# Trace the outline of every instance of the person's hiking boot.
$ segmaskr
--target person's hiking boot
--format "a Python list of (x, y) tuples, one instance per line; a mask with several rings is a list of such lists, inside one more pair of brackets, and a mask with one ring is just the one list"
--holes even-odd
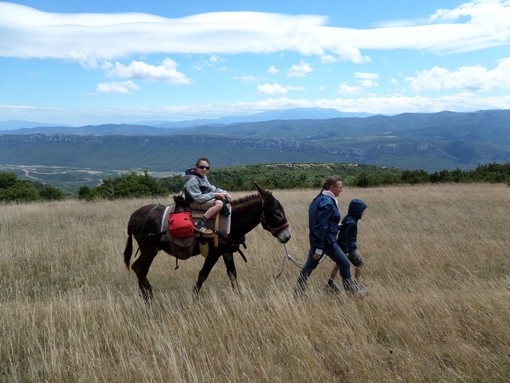
[(213, 231), (209, 229), (206, 228), (206, 222), (205, 220), (201, 218), (202, 219), (197, 220), (194, 225), (194, 229), (199, 232), (203, 234), (209, 234), (213, 233)]
[(366, 288), (358, 286), (352, 279), (346, 279), (344, 280), (343, 281), (343, 286), (347, 293), (348, 293), (353, 297), (358, 298), (362, 298), (368, 295), (368, 291)]
[(359, 284), (357, 284), (358, 290), (357, 295), (360, 297), (364, 297), (368, 295), (368, 289), (365, 287)]
[(306, 296), (306, 281), (302, 279), (300, 277), (293, 291), (295, 299), (296, 298), (297, 299), (302, 298)]
[(329, 279), (327, 285), (326, 284), (325, 289), (327, 292), (334, 293), (341, 293), (341, 290), (339, 286), (331, 279)]

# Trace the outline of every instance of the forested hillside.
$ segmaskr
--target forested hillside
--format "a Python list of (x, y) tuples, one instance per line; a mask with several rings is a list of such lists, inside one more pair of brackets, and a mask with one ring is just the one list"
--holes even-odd
[(62, 166), (91, 169), (102, 171), (107, 169), (165, 171), (181, 171), (193, 164), (196, 158), (206, 155), (214, 161), (214, 166), (231, 166), (244, 164), (284, 162), (345, 162), (376, 165), (413, 170), (439, 171), (445, 169), (472, 169), (481, 164), (510, 162), (510, 110), (468, 113), (443, 112), (426, 114), (410, 113), (393, 116), (373, 116), (361, 118), (336, 118), (316, 120), (278, 120), (222, 125), (206, 125), (183, 129), (170, 129), (131, 125), (107, 125), (72, 128), (45, 127), (28, 130), (0, 132), (0, 164), (25, 165)]

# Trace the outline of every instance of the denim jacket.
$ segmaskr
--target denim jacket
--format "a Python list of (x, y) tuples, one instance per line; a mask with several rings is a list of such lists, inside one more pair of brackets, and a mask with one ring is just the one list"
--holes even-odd
[(336, 240), (336, 235), (338, 230), (338, 226), (341, 216), (335, 200), (330, 196), (322, 194), (319, 194), (311, 203), (309, 207), (309, 238), (311, 247), (317, 249), (323, 249), (327, 246), (332, 246)]

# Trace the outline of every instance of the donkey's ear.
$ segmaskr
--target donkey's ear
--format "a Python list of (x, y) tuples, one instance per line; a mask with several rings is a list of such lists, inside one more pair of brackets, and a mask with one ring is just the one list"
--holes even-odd
[(265, 199), (272, 198), (272, 194), (271, 192), (264, 189), (260, 187), (258, 183), (255, 180), (254, 184), (257, 189), (258, 192), (263, 199)]

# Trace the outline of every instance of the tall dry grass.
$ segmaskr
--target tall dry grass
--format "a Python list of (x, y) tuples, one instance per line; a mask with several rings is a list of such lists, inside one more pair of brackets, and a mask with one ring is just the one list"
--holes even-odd
[[(321, 263), (311, 277), (306, 298), (294, 300), (292, 291), (300, 269), (287, 262), (280, 278), (276, 279), (284, 253), (282, 245), (259, 227), (247, 236), (247, 264), (237, 257), (241, 295), (232, 292), (221, 260), (212, 272), (196, 302), (190, 294), (203, 260), (200, 256), (181, 263), (176, 271), (174, 259), (160, 252), (148, 274), (156, 295), (153, 307), (147, 307), (139, 296), (135, 274), (126, 270), (122, 260), (129, 214), (149, 200), (132, 200), (90, 203), (75, 201), (0, 206), (0, 382), (399, 382), (507, 382), (510, 377), (510, 188), (500, 185), (436, 185), (345, 190), (339, 198), (343, 215), (351, 198), (360, 197), (370, 206), (359, 226), (359, 247), (368, 264), (363, 278), (371, 294), (361, 301), (327, 295), (322, 291), (332, 264), (329, 260)], [(303, 262), (308, 249), (307, 206), (318, 190), (274, 191), (275, 195), (284, 205), (294, 232), (287, 248), (293, 256)]]

